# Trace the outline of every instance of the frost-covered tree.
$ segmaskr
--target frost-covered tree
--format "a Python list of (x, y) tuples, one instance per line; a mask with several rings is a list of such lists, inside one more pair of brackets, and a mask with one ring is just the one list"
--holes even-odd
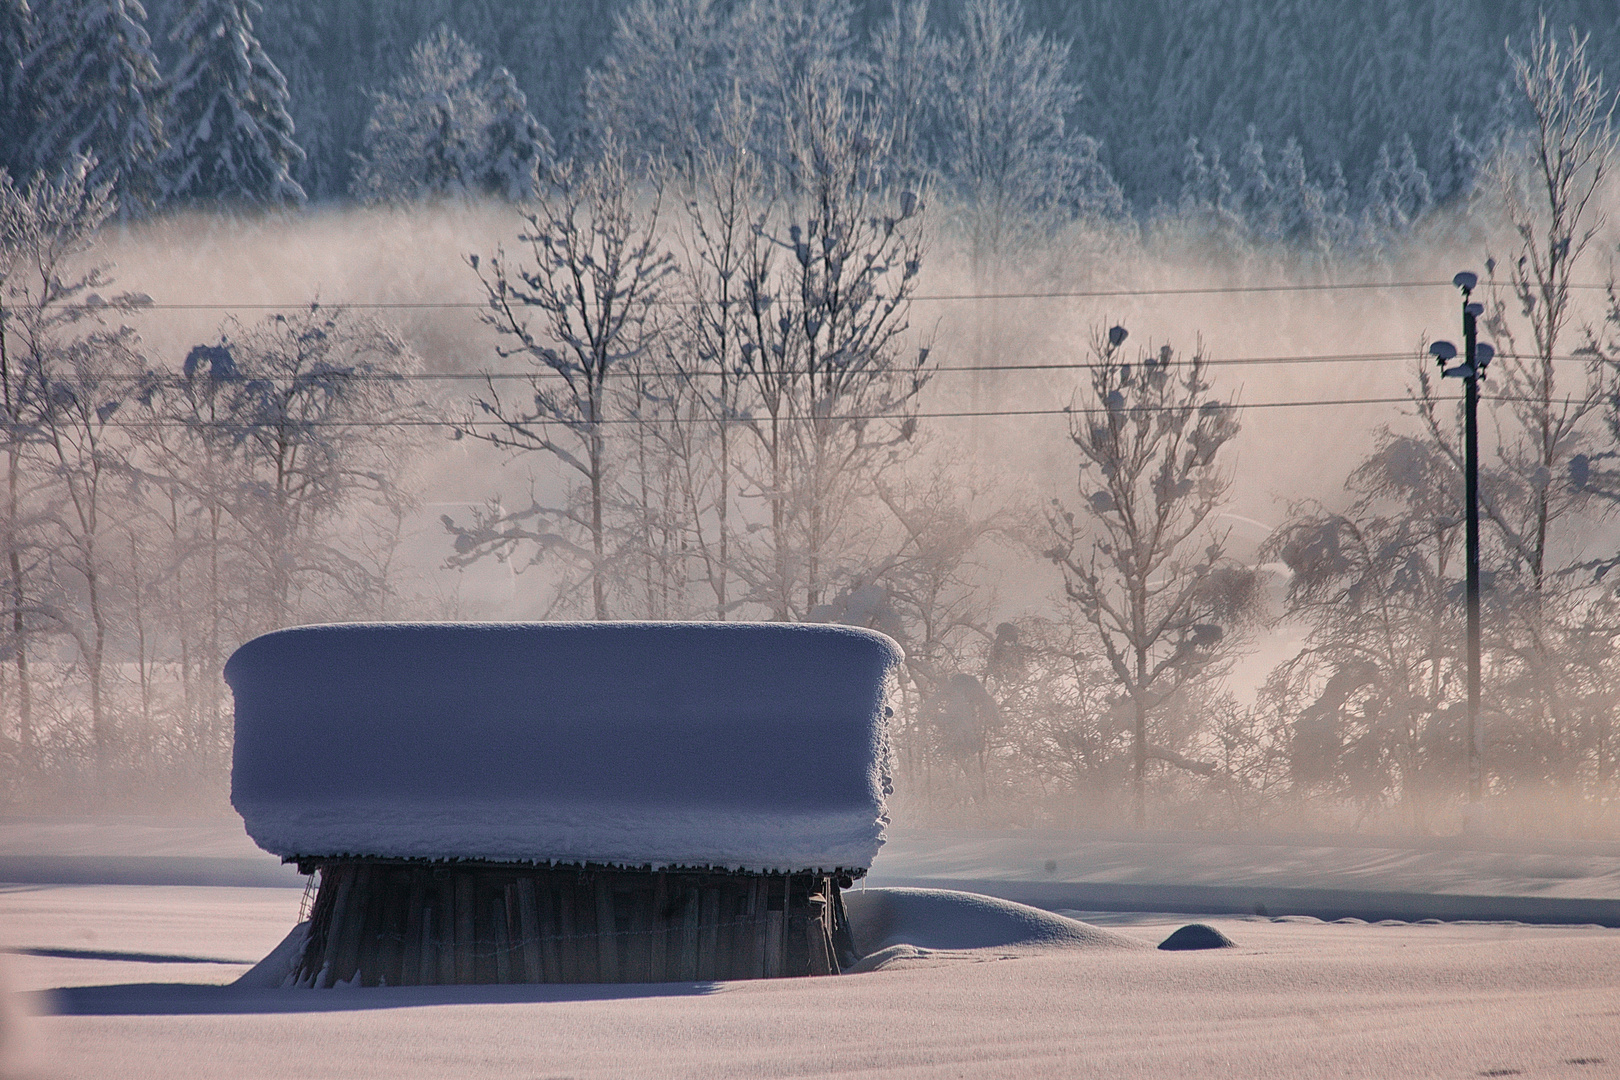
[(1223, 669), (1234, 635), (1257, 598), (1255, 573), (1228, 560), (1222, 535), (1211, 526), (1231, 482), (1221, 463), (1221, 451), (1238, 433), (1237, 409), (1214, 395), (1202, 349), (1183, 360), (1167, 345), (1156, 351), (1144, 349), (1133, 363), (1122, 351), (1125, 329), (1116, 326), (1093, 341), (1090, 388), (1074, 405), (1070, 439), (1080, 452), (1082, 501), (1077, 513), (1055, 500), (1048, 517), (1055, 543), (1046, 553), (1062, 571), (1068, 597), (1111, 670), (1131, 726), (1133, 813), (1138, 827), (1146, 822), (1146, 763), (1151, 759), (1202, 771), (1161, 737), (1170, 706)]
[(1369, 182), (1364, 211), (1365, 228), (1373, 238), (1391, 238), (1403, 233), (1429, 210), (1433, 200), (1427, 173), (1418, 163), (1415, 150), (1408, 135), (1403, 137), (1393, 154), (1387, 144), (1380, 146), (1375, 167)]
[(968, 0), (961, 14), (962, 30), (947, 46), (943, 128), (949, 138), (938, 159), (942, 181), (953, 188), (963, 208), (973, 265), (979, 274), (995, 273), (998, 262), (1057, 213), (1115, 214), (1123, 208), (1120, 191), (1099, 162), (1095, 142), (1068, 130), (1066, 118), (1080, 99), (1080, 87), (1070, 77), (1068, 47), (1026, 27), (1019, 0)]
[(26, 155), (30, 168), (54, 174), (72, 168), (72, 161), (83, 155), (96, 162), (87, 181), (93, 188), (112, 181), (123, 215), (149, 204), (154, 194), (153, 165), (164, 144), (160, 103), (161, 81), (144, 21), (146, 13), (138, 0), (40, 0), (35, 11), (35, 39), (24, 67), (34, 109), (32, 138)]
[(287, 111), (287, 82), (254, 36), (252, 16), (261, 9), (257, 0), (194, 0), (169, 35), (184, 51), (167, 88), (167, 148), (158, 160), (163, 204), (199, 202), (229, 207), (300, 205), (307, 195), (291, 174), (306, 157), (293, 137), (293, 123)]
[(19, 174), (29, 171), (23, 153), (30, 140), (33, 111), (28, 100), (28, 87), (24, 80), (24, 62), (29, 53), (32, 34), (32, 13), (26, 0), (0, 0), (0, 167)]
[(529, 112), (527, 99), (505, 67), (495, 70), (486, 90), (491, 116), (485, 135), (484, 170), (480, 187), (513, 202), (525, 201), (535, 196), (543, 170), (552, 166), (553, 148), (549, 133)]
[(442, 25), (412, 49), (408, 70), (393, 80), (388, 90), (373, 92), (373, 114), (365, 129), (364, 147), (352, 185), (353, 194), (366, 201), (403, 200), (442, 197), (465, 197), (477, 192), (483, 175), (486, 131), (491, 121), (490, 103), (479, 78), (483, 58), (455, 32)]
[[(1541, 22), (1526, 52), (1515, 56), (1518, 87), (1528, 108), (1530, 126), (1499, 161), (1497, 180), (1516, 243), (1503, 260), (1486, 259), (1492, 280), (1504, 268), (1507, 280), (1488, 294), (1482, 325), (1495, 338), (1500, 357), (1488, 374), (1501, 385), (1500, 404), (1494, 406), (1501, 440), (1490, 481), (1482, 491), (1481, 508), (1499, 531), (1513, 564), (1524, 573), (1532, 594), (1554, 585), (1560, 530), (1586, 507), (1590, 493), (1571, 479), (1571, 461), (1590, 450), (1592, 415), (1603, 395), (1597, 350), (1588, 350), (1584, 369), (1571, 373), (1562, 358), (1580, 317), (1573, 283), (1605, 221), (1597, 198), (1620, 153), (1620, 136), (1611, 123), (1616, 101), (1587, 59), (1586, 40), (1572, 31), (1566, 46)], [(1427, 381), (1420, 397), (1433, 437), (1454, 456), (1459, 452), (1437, 413)]]
[(865, 87), (869, 73), (863, 60), (856, 52), (853, 28), (855, 0), (745, 0), (737, 5), (730, 25), (730, 78), (757, 111), (761, 130), (767, 134), (762, 149), (782, 161), (792, 157), (793, 149), (769, 137), (769, 133), (785, 133), (802, 113), (802, 88), (811, 87), (822, 94), (846, 87)]
[[(1583, 35), (1553, 33), (1540, 21), (1522, 52), (1513, 52), (1517, 88), (1526, 110), (1527, 128), (1507, 145), (1496, 178), (1515, 241), (1501, 260), (1487, 258), (1486, 269), (1494, 283), (1504, 269), (1506, 281), (1485, 293), (1484, 327), (1497, 347), (1487, 403), (1497, 435), (1495, 453), (1482, 464), (1480, 508), (1496, 539), (1496, 686), (1487, 692), (1509, 719), (1499, 727), (1498, 740), (1525, 748), (1510, 769), (1488, 737), (1486, 767), (1571, 790), (1590, 776), (1590, 759), (1579, 744), (1597, 745), (1601, 773), (1612, 708), (1601, 703), (1608, 689), (1571, 676), (1575, 670), (1613, 668), (1613, 647), (1592, 634), (1604, 588), (1577, 569), (1590, 557), (1584, 546), (1595, 516), (1605, 511), (1581, 476), (1581, 461), (1603, 443), (1598, 411), (1605, 394), (1599, 353), (1578, 329), (1586, 317), (1575, 289), (1605, 223), (1599, 198), (1620, 154), (1620, 136), (1612, 122), (1617, 101), (1589, 60)], [(1418, 398), (1432, 437), (1454, 460), (1460, 455), (1455, 424), (1444, 420), (1426, 379)]]
[(1275, 215), (1277, 210), (1276, 191), (1265, 158), (1265, 150), (1257, 136), (1255, 126), (1250, 124), (1237, 158), (1237, 184), (1234, 196), (1250, 226), (1263, 238), (1274, 239), (1276, 235)]
[(941, 111), (945, 104), (939, 92), (945, 81), (946, 42), (929, 25), (930, 0), (898, 0), (892, 6), (889, 19), (879, 26), (872, 40), (873, 69), (880, 74), (872, 80), (872, 96), (877, 114), (891, 129), (891, 155), (903, 181), (920, 186), (930, 164), (930, 155), (940, 137)]
[(616, 21), (612, 50), (587, 86), (587, 113), (593, 134), (612, 137), (634, 156), (663, 156), (680, 166), (695, 140), (713, 140), (722, 116), (738, 100), (756, 123), (750, 149), (777, 167), (785, 166), (792, 154), (782, 139), (798, 106), (794, 98), (802, 84), (825, 88), (861, 80), (865, 70), (855, 51), (851, 0), (743, 0), (729, 5), (703, 0), (637, 0)]
[(615, 19), (613, 47), (598, 69), (590, 73), (586, 87), (587, 108), (595, 136), (619, 140), (632, 153), (640, 155), (683, 149), (708, 133), (729, 62), (727, 18), (715, 0), (636, 0)]

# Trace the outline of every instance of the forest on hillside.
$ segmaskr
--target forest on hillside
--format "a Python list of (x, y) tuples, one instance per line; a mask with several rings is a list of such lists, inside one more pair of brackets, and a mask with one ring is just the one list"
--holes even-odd
[[(235, 84), (270, 113), (284, 109), (295, 150), (282, 148), (283, 164), (309, 200), (352, 198), (379, 97), (410, 71), (413, 50), (444, 26), (480, 57), (486, 77), (503, 68), (551, 143), (566, 148), (589, 142), (611, 126), (651, 150), (671, 151), (668, 129), (624, 110), (667, 110), (685, 78), (723, 85), (780, 80), (782, 56), (844, 80), (892, 110), (925, 112), (959, 93), (947, 54), (960, 47), (970, 5), (922, 0), (809, 0), (797, 5), (724, 0), (545, 0), (517, 5), (485, 0), (222, 0), (201, 4), (186, 0), (6, 0), (0, 37), (5, 42), (4, 163), (15, 176), (57, 167), (71, 147), (149, 171), (143, 196), (165, 202), (210, 199), (256, 203), (288, 196), (246, 180), (238, 190), (184, 187), (148, 160), (203, 122), (204, 96), (179, 92), (209, 33), (228, 24), (240, 67)], [(1053, 65), (1051, 85), (1040, 87), (1043, 122), (1060, 128), (1073, 164), (1095, 169), (1121, 190), (1123, 208), (1142, 218), (1183, 199), (1191, 139), (1242, 188), (1246, 157), (1283, 161), (1295, 143), (1303, 175), (1319, 187), (1357, 214), (1379, 197), (1380, 170), (1422, 171), (1424, 194), (1407, 205), (1445, 202), (1467, 192), (1496, 138), (1522, 120), (1504, 42), (1526, 39), (1538, 17), (1591, 34), (1590, 60), (1612, 85), (1620, 71), (1620, 28), (1604, 0), (1563, 0), (1534, 7), (1473, 0), (1359, 3), (1346, 0), (1159, 0), (1126, 6), (1103, 0), (1023, 3), (1019, 21), (1047, 55), (1023, 62)], [(952, 123), (939, 115), (908, 118), (917, 128), (903, 149), (937, 168), (950, 166)], [(128, 119), (115, 123), (83, 101), (64, 111), (52, 98), (76, 92), (75, 71), (108, 73), (100, 93)], [(1007, 92), (1034, 69), (1026, 67), (1004, 74)], [(101, 38), (93, 56), (70, 55)]]
[[(919, 822), (1411, 829), (1614, 834), (1620, 749), (1620, 305), (1612, 284), (1620, 30), (1595, 1), (1549, 5), (1542, 17), (1464, 0), (1419, 4), (1206, 0), (1133, 6), (981, 0), (637, 0), (615, 3), (0, 0), (0, 383), (6, 471), (0, 636), (0, 804), (13, 810), (222, 807), (232, 747), (224, 658), (252, 635), (297, 623), (406, 618), (747, 619), (840, 622), (882, 629), (906, 649), (895, 720), (899, 813)], [(1458, 386), (1483, 387), (1484, 708), (1469, 740)], [(1440, 370), (1427, 349), (1465, 302), (1495, 357)], [(1450, 286), (1452, 263), (1480, 272), (1466, 296)]]

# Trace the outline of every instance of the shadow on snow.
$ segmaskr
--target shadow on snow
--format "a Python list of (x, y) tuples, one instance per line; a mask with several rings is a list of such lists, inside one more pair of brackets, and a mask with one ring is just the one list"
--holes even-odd
[(447, 1005), (551, 1003), (707, 995), (719, 992), (720, 984), (702, 982), (649, 984), (547, 984), (349, 988), (318, 990), (241, 988), (227, 985), (200, 985), (192, 983), (139, 983), (56, 988), (40, 993), (40, 1011), (58, 1015), (182, 1015), (335, 1012)]

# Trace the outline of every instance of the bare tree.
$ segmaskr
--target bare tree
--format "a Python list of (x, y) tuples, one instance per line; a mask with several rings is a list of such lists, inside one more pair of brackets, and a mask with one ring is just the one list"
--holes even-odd
[[(1539, 778), (1568, 788), (1580, 770), (1584, 695), (1566, 676), (1566, 667), (1590, 639), (1583, 629), (1592, 613), (1591, 579), (1574, 572), (1586, 562), (1582, 524), (1599, 505), (1588, 479), (1604, 386), (1601, 356), (1589, 329), (1576, 336), (1582, 317), (1572, 285), (1605, 221), (1597, 200), (1614, 166), (1618, 139), (1611, 122), (1615, 102), (1586, 56), (1586, 39), (1572, 32), (1563, 44), (1540, 20), (1524, 54), (1513, 54), (1515, 78), (1529, 125), (1498, 161), (1497, 176), (1506, 216), (1517, 241), (1505, 260), (1486, 259), (1491, 286), (1482, 320), (1499, 347), (1490, 375), (1498, 390), (1486, 398), (1496, 430), (1495, 461), (1481, 469), (1480, 504), (1498, 544), (1497, 571), (1493, 576), (1494, 698), (1503, 712), (1489, 738), (1520, 761), (1513, 769), (1505, 758), (1496, 762), (1501, 782)], [(1455, 423), (1442, 419), (1435, 388), (1425, 373), (1414, 396), (1433, 442), (1462, 467)], [(1533, 754), (1510, 749), (1536, 745)]]
[(590, 582), (593, 617), (608, 619), (611, 548), (608, 510), (613, 469), (608, 432), (613, 422), (610, 383), (647, 352), (655, 333), (655, 309), (673, 265), (657, 234), (662, 190), (654, 177), (645, 206), (625, 157), (610, 145), (596, 161), (559, 166), (548, 188), (523, 215), (527, 227), (518, 240), (529, 246), (532, 264), (512, 263), (501, 250), (484, 265), (475, 254), (468, 260), (486, 290), (489, 307), (484, 319), (499, 335), (498, 356), (519, 358), (530, 366), (526, 398), (509, 401), (493, 378), (462, 431), (515, 454), (545, 452), (578, 480), (577, 498), (549, 504), (533, 498), (529, 506), (513, 511), (491, 509), (478, 513), (466, 527), (444, 519), (455, 540), (454, 563), (466, 563), (489, 554), (510, 555), (518, 546), (533, 545), (532, 562), (560, 553), (582, 565)]
[(1219, 467), (1219, 452), (1240, 430), (1235, 407), (1214, 397), (1201, 347), (1190, 359), (1179, 359), (1170, 347), (1143, 351), (1134, 364), (1121, 353), (1125, 329), (1116, 327), (1094, 339), (1090, 392), (1072, 407), (1071, 439), (1080, 452), (1083, 501), (1078, 515), (1055, 500), (1048, 516), (1056, 544), (1046, 553), (1063, 571), (1067, 595), (1092, 633), (1130, 706), (1134, 819), (1140, 827), (1146, 820), (1145, 776), (1149, 758), (1184, 767), (1191, 763), (1169, 746), (1151, 744), (1155, 720), (1163, 721), (1169, 704), (1199, 680), (1218, 674), (1232, 647), (1230, 631), (1240, 624), (1258, 594), (1255, 574), (1225, 558), (1224, 536), (1213, 531), (1211, 519), (1225, 499), (1230, 480)]
[(341, 617), (374, 605), (382, 582), (375, 563), (339, 536), (367, 509), (382, 514), (359, 531), (374, 534), (397, 521), (408, 494), (398, 483), (407, 455), (422, 439), (428, 407), (403, 382), (420, 364), (400, 335), (379, 322), (344, 309), (312, 303), (301, 311), (271, 316), (249, 327), (228, 327), (221, 344), (235, 357), (236, 379), (228, 424), (246, 470), (245, 483), (234, 492), (230, 508), (265, 594), (261, 610), (267, 629), (286, 625), (296, 611), (303, 617)]
[(753, 497), (766, 505), (769, 549), (744, 563), (756, 598), (779, 620), (798, 619), (824, 601), (839, 567), (836, 537), (854, 524), (852, 510), (871, 493), (872, 479), (913, 436), (916, 421), (907, 415), (927, 379), (927, 348), (903, 356), (909, 303), (922, 257), (916, 219), (920, 206), (915, 193), (889, 191), (880, 178), (887, 140), (840, 88), (824, 89), (808, 81), (800, 84), (801, 103), (790, 137), (793, 163), (776, 206), (763, 216), (745, 263), (741, 311), (743, 374), (748, 390), (743, 423), (758, 451), (744, 474)]
[[(1605, 223), (1595, 199), (1613, 166), (1618, 144), (1611, 120), (1617, 98), (1603, 89), (1601, 76), (1586, 61), (1586, 39), (1572, 32), (1566, 49), (1541, 20), (1525, 55), (1513, 54), (1516, 83), (1529, 110), (1531, 125), (1518, 152), (1508, 155), (1499, 166), (1499, 182), (1508, 219), (1519, 240), (1507, 263), (1507, 286), (1520, 311), (1514, 316), (1501, 290), (1494, 290), (1484, 320), (1502, 348), (1496, 375), (1501, 385), (1495, 410), (1503, 433), (1494, 483), (1487, 485), (1482, 505), (1500, 531), (1511, 555), (1526, 567), (1533, 592), (1540, 593), (1547, 584), (1549, 551), (1557, 521), (1583, 507), (1585, 490), (1564, 481), (1571, 458), (1584, 448), (1588, 417), (1601, 399), (1602, 383), (1599, 357), (1591, 351), (1574, 388), (1559, 385), (1560, 350), (1576, 317), (1571, 284), (1584, 254)], [(1495, 259), (1487, 262), (1494, 285)], [(1529, 338), (1521, 345), (1521, 328)]]
[(735, 98), (717, 122), (718, 136), (693, 154), (686, 180), (685, 227), (679, 231), (680, 270), (676, 279), (679, 303), (661, 346), (669, 376), (664, 380), (668, 417), (657, 429), (676, 468), (690, 544), (698, 563), (697, 571), (712, 595), (715, 619), (726, 620), (738, 602), (733, 590), (738, 464), (737, 434), (745, 385), (741, 315), (749, 255), (757, 249), (761, 193), (764, 182), (757, 156), (746, 152), (754, 113), (740, 98)]
[[(82, 158), (53, 182), (38, 177), (19, 193), (7, 178), (0, 178), (5, 272), (0, 311), (0, 374), (6, 415), (8, 620), (14, 639), (24, 744), (33, 739), (27, 649), (30, 638), (43, 631), (71, 636), (87, 669), (91, 733), (99, 778), (104, 778), (111, 735), (105, 700), (106, 653), (109, 628), (108, 583), (104, 581), (107, 485), (122, 468), (122, 447), (110, 421), (136, 387), (140, 369), (133, 328), (112, 321), (150, 301), (138, 294), (99, 295), (112, 283), (103, 264), (82, 271), (74, 265), (90, 245), (95, 230), (115, 209), (108, 188), (88, 186), (92, 161)], [(29, 591), (24, 568), (31, 547), (51, 552), (51, 561), (75, 575), (87, 598), (84, 616), (65, 603), (44, 603)], [(26, 488), (32, 486), (40, 499), (32, 514), (22, 506)], [(30, 540), (21, 531), (26, 521), (37, 531)]]

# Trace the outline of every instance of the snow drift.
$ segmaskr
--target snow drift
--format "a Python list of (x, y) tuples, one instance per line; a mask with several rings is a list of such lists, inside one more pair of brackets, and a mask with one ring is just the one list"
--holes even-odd
[(869, 888), (842, 893), (858, 952), (866, 958), (902, 946), (918, 950), (963, 950), (991, 948), (1076, 947), (1142, 949), (1142, 942), (1062, 915), (981, 894), (949, 890), (902, 888)]
[(378, 857), (732, 868), (759, 871), (865, 871), (882, 842), (890, 780), (886, 693), (902, 652), (878, 632), (826, 625), (667, 623), (423, 624), (318, 625), (275, 631), (243, 644), (224, 667), (237, 704), (231, 799), (258, 845), (284, 858)]

